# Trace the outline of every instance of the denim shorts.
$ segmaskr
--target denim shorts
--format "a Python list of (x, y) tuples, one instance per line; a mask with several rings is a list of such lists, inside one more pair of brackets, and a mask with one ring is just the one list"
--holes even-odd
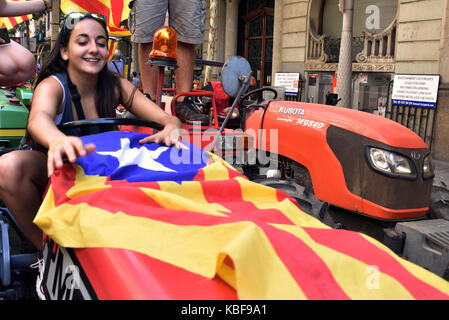
[(204, 37), (204, 33), (206, 18), (206, 0), (133, 0), (128, 20), (128, 25), (129, 29), (132, 34), (131, 41), (138, 43), (146, 43), (153, 42), (154, 32), (165, 24), (167, 10), (168, 12), (168, 25), (172, 27), (176, 30), (179, 41), (191, 44), (202, 44)]

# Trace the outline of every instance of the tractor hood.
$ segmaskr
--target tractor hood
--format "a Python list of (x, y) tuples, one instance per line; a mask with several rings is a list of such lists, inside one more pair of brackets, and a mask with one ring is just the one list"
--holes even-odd
[[(258, 143), (259, 147), (292, 160), (308, 170), (315, 195), (321, 200), (346, 209), (389, 220), (414, 218), (424, 215), (427, 210), (428, 197), (432, 179), (424, 179), (422, 172), (423, 160), (429, 152), (425, 142), (416, 134), (408, 128), (386, 118), (360, 111), (339, 107), (298, 102), (272, 101), (268, 106), (258, 127), (262, 129)], [(367, 153), (367, 146), (393, 151), (413, 160), (413, 167), (417, 167), (415, 178), (420, 178), (418, 186), (415, 180), (397, 179), (383, 175), (372, 169), (368, 162)], [(394, 190), (401, 190), (410, 198), (405, 200), (396, 196)], [(258, 115), (255, 111), (248, 119), (247, 123)], [(388, 188), (380, 188), (375, 186), (391, 186)], [(258, 111), (260, 117), (261, 107)]]
[(266, 114), (269, 118), (273, 117), (278, 121), (285, 121), (293, 124), (318, 128), (324, 128), (330, 126), (335, 126), (341, 128), (394, 147), (409, 148), (427, 148), (425, 142), (413, 131), (398, 123), (388, 119), (372, 114), (356, 110), (340, 107), (299, 102), (279, 101), (271, 101)]

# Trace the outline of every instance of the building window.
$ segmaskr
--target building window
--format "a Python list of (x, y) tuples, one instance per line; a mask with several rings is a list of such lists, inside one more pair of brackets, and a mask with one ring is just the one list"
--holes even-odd
[(239, 3), (239, 35), (245, 35), (238, 37), (238, 44), (237, 53), (245, 57), (249, 62), (252, 68), (253, 74), (256, 79), (256, 87), (271, 86), (271, 79), (273, 43), (274, 7), (274, 1), (258, 1), (246, 0)]

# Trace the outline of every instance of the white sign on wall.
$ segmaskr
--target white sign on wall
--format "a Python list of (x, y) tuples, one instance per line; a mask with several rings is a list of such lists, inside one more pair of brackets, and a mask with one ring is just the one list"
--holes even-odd
[(299, 84), (300, 74), (298, 73), (276, 73), (275, 76), (275, 86), (285, 87), (285, 95), (288, 96), (298, 96), (299, 88)]
[(392, 105), (414, 106), (419, 107), (436, 108), (439, 82), (440, 75), (395, 75), (392, 96)]

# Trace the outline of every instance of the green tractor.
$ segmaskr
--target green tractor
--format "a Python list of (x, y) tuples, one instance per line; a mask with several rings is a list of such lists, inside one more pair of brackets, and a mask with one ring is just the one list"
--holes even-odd
[(4, 87), (0, 87), (0, 152), (10, 148), (17, 148), (19, 145), (21, 140), (25, 134), (30, 105), (33, 94), (33, 91), (30, 87), (22, 86), (12, 90)]
[(22, 87), (17, 87), (15, 88), (15, 92), (16, 98), (20, 100), (20, 102), (26, 106), (29, 109), (31, 105), (31, 103), (33, 96), (34, 90), (29, 86), (20, 86)]

